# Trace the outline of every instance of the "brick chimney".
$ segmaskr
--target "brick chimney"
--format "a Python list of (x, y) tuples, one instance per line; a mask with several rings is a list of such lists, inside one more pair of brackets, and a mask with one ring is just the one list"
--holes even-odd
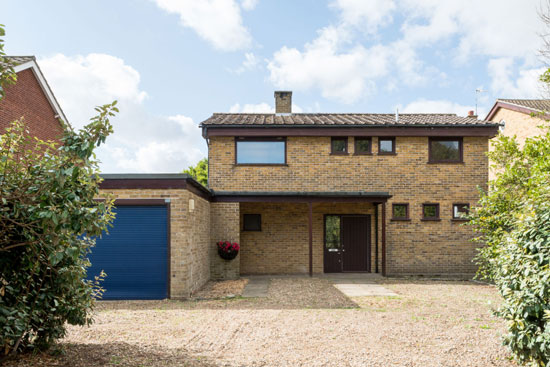
[(474, 112), (475, 111), (471, 110), (469, 111), (468, 112), (468, 117), (471, 118), (477, 119), (478, 116), (474, 114)]
[(275, 103), (275, 110), (276, 114), (292, 114), (292, 91), (274, 91)]

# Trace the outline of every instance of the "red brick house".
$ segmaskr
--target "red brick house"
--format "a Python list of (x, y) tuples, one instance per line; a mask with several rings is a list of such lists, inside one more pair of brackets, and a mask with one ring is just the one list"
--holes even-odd
[(12, 121), (23, 118), (26, 122), (31, 135), (39, 138), (43, 140), (55, 140), (59, 138), (63, 131), (63, 127), (59, 120), (68, 121), (63, 112), (44, 76), (38, 65), (34, 56), (8, 56), (15, 64), (14, 69), (17, 75), (17, 82), (6, 87), (5, 96), (0, 101), (0, 134), (4, 131)]

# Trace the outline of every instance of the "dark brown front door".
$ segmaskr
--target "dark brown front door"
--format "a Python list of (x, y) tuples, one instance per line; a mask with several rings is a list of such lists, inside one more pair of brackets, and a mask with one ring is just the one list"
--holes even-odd
[(370, 242), (369, 240), (370, 228), (369, 216), (342, 216), (342, 254), (343, 272), (363, 272), (370, 271)]
[(325, 238), (324, 261), (324, 271), (328, 273), (333, 272), (369, 272), (371, 267), (370, 264), (370, 215), (325, 215)]

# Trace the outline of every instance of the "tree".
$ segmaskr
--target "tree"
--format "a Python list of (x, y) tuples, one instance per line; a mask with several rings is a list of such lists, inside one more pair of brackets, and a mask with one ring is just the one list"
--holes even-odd
[(550, 159), (550, 129), (547, 124), (542, 127), (542, 135), (527, 139), (522, 149), (515, 138), (499, 136), (489, 157), (493, 161), (498, 173), (496, 179), (489, 183), (489, 191), (482, 194), (479, 204), (470, 214), (470, 224), (474, 225), (479, 234), (478, 241), (484, 244), (480, 249), (476, 260), (480, 266), (479, 275), (493, 281), (505, 301), (496, 313), (507, 321), (508, 331), (504, 338), (504, 343), (509, 346), (518, 361), (536, 366), (544, 366), (550, 362)]
[(196, 166), (189, 166), (188, 169), (184, 170), (183, 173), (185, 173), (191, 176), (200, 183), (204, 186), (208, 186), (208, 162), (207, 158), (204, 158), (198, 162)]
[[(102, 143), (113, 130), (109, 120), (118, 110), (114, 103), (96, 108), (98, 115), (78, 133), (66, 127), (60, 144), (31, 137), (23, 120), (15, 121), (0, 138), (0, 361), (21, 351), (47, 348), (57, 339), (65, 336), (65, 324), (82, 325), (91, 323), (95, 297), (103, 293), (99, 283), (101, 275), (93, 281), (86, 281), (86, 269), (90, 264), (86, 257), (94, 243), (94, 236), (98, 236), (106, 229), (113, 217), (111, 200), (100, 202), (95, 200), (99, 192), (98, 164), (93, 150)], [(0, 83), (13, 80), (13, 69), (0, 60)]]

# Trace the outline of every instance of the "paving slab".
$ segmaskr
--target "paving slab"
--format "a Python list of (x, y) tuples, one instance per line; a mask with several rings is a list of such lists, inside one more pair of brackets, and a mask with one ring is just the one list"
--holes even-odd
[(241, 296), (244, 298), (263, 298), (267, 297), (270, 281), (270, 279), (263, 277), (250, 277), (243, 291)]

